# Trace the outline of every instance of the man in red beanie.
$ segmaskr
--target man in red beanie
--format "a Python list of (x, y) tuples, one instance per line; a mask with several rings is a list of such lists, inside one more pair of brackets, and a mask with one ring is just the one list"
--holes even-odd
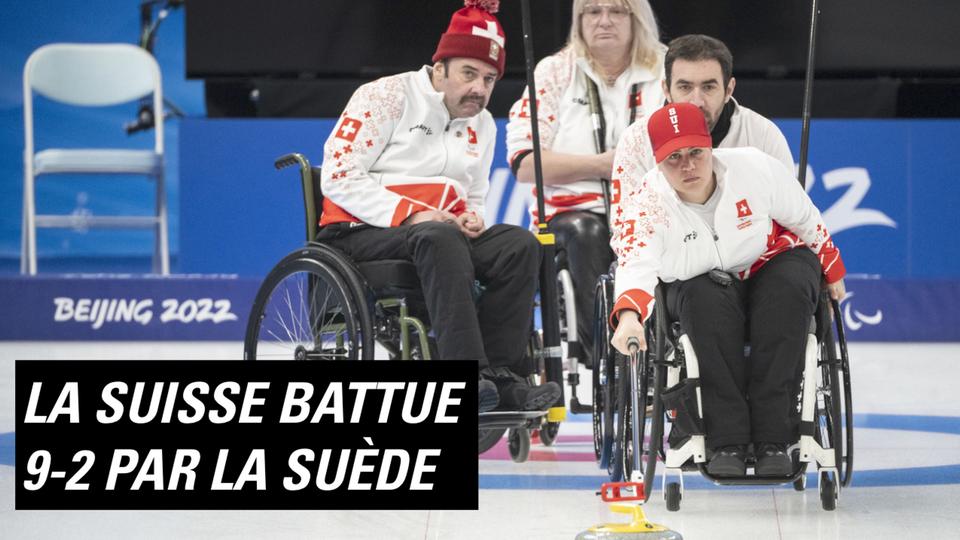
[[(416, 71), (385, 77), (362, 86), (353, 95), (325, 145), (322, 172), (323, 209), (318, 240), (342, 250), (354, 260), (407, 259), (416, 265), (441, 358), (478, 360), (481, 369), (480, 410), (501, 409), (543, 410), (560, 396), (560, 387), (554, 382), (530, 388), (522, 377), (533, 369), (524, 353), (530, 335), (540, 256), (539, 245), (534, 236), (519, 227), (502, 224), (487, 228), (483, 219), (497, 129), (486, 105), (496, 82), (502, 75), (505, 61), (504, 31), (495, 16), (497, 0), (466, 0), (466, 6), (454, 13), (432, 59), (434, 64)], [(473, 298), (475, 280), (484, 288), (478, 303)]]
[[(753, 442), (756, 458), (755, 475), (787, 477), (793, 469), (786, 447), (799, 439), (797, 404), (808, 326), (816, 307), (821, 280), (825, 280), (832, 299), (844, 297), (844, 265), (819, 212), (786, 165), (755, 147), (711, 149), (711, 138), (703, 112), (693, 103), (670, 103), (650, 116), (646, 131), (658, 166), (639, 177), (640, 150), (648, 143), (635, 134), (620, 141), (614, 162), (612, 246), (619, 259), (615, 287), (618, 296), (610, 318), (616, 330), (612, 343), (626, 355), (628, 338), (637, 338), (645, 349), (643, 322), (650, 316), (655, 300), (662, 303), (690, 338), (699, 361), (706, 446), (713, 451), (706, 471), (717, 476), (744, 476), (747, 445)], [(665, 297), (653, 298), (658, 279), (664, 282)], [(748, 359), (743, 353), (748, 328), (751, 345)]]

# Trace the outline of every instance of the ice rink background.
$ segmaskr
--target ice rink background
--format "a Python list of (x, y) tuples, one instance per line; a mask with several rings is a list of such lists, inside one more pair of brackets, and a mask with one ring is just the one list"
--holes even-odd
[[(504, 440), (480, 458), (479, 511), (324, 512), (320, 511), (101, 511), (14, 511), (13, 428), (13, 391), (14, 359), (235, 359), (242, 353), (240, 343), (0, 342), (0, 539), (56, 538), (95, 539), (109, 538), (194, 539), (225, 538), (410, 539), (570, 539), (593, 524), (624, 520), (608, 511), (595, 494), (603, 477), (593, 460), (588, 416), (570, 415), (553, 447), (534, 444), (529, 461), (519, 465), (509, 460)], [(857, 539), (950, 538), (960, 527), (955, 502), (960, 495), (960, 400), (956, 395), (960, 344), (854, 344), (850, 347), (855, 419), (855, 469), (852, 486), (841, 492), (836, 512), (823, 512), (812, 474), (806, 492), (797, 493), (789, 486), (770, 488), (720, 488), (708, 484), (695, 474), (686, 473), (686, 492), (679, 513), (667, 512), (658, 488), (645, 508), (648, 518), (678, 531), (688, 539)]]

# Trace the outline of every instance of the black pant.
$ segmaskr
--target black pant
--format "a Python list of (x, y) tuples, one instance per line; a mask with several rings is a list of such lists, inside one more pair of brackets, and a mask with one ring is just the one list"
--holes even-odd
[[(466, 238), (456, 225), (438, 222), (425, 222), (420, 224), (388, 228), (327, 226), (318, 235), (318, 240), (340, 249), (357, 262), (386, 259), (411, 260), (416, 266), (441, 358), (478, 360), (481, 368), (506, 366), (524, 376), (531, 370), (523, 362), (531, 328), (534, 297), (537, 290), (540, 259), (540, 245), (531, 233), (519, 227), (502, 224), (492, 226), (475, 239)], [(474, 280), (479, 280), (485, 289), (478, 303), (473, 300)]]
[[(821, 270), (816, 256), (807, 248), (801, 247), (777, 255), (746, 281), (735, 280), (727, 288), (715, 283), (706, 275), (666, 285), (666, 306), (672, 319), (678, 318), (691, 340), (699, 362), (707, 445), (711, 448), (753, 442), (793, 443), (798, 439), (798, 400), (807, 334), (818, 296)], [(748, 330), (750, 345), (749, 359), (743, 355)]]
[(558, 249), (565, 252), (567, 265), (576, 294), (577, 324), (578, 338), (585, 351), (585, 355), (581, 360), (588, 365), (591, 363), (594, 331), (594, 304), (596, 292), (596, 283), (599, 276), (607, 272), (614, 257), (610, 244), (610, 234), (605, 215), (584, 211), (571, 211), (558, 214), (550, 220), (550, 231), (556, 235)]

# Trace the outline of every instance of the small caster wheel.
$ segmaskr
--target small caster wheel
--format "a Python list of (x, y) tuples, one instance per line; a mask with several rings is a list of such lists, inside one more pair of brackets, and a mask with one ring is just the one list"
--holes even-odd
[(834, 481), (829, 478), (827, 473), (821, 473), (819, 485), (821, 503), (824, 510), (829, 511), (835, 510), (838, 496), (836, 485)]
[(793, 482), (793, 486), (794, 490), (800, 492), (805, 491), (806, 485), (806, 474), (803, 474)]
[(794, 490), (800, 492), (805, 491), (807, 482), (806, 472), (807, 470), (807, 463), (800, 463), (800, 454), (799, 449), (794, 449), (791, 453), (791, 459), (795, 470), (801, 470), (801, 475), (793, 483)]
[(508, 448), (512, 460), (517, 463), (522, 463), (527, 461), (529, 454), (531, 442), (529, 431), (525, 428), (511, 428), (508, 432)]
[(671, 482), (666, 485), (665, 497), (666, 499), (666, 507), (668, 511), (675, 512), (680, 509), (680, 503), (682, 498), (682, 494), (680, 490), (680, 484), (676, 482)]
[(560, 423), (558, 422), (545, 422), (539, 431), (539, 436), (541, 443), (545, 446), (552, 446), (556, 440), (559, 431)]

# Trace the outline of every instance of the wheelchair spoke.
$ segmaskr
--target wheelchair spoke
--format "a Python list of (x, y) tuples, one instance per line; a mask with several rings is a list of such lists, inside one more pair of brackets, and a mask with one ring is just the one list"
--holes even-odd
[[(298, 338), (296, 330), (298, 325), (298, 321), (294, 311), (294, 302), (290, 295), (289, 288), (284, 289), (285, 302), (284, 303), (288, 310), (290, 315), (290, 323), (293, 327), (292, 329), (286, 324), (278, 314), (278, 320), (284, 327), (287, 333), (289, 339), (293, 342), (297, 342)], [(297, 284), (299, 297), (303, 298), (302, 286), (299, 281)]]
[(340, 276), (331, 267), (314, 260), (293, 260), (285, 268), (282, 263), (266, 280), (256, 300), (245, 344), (248, 355), (263, 358), (307, 360), (337, 360), (357, 358), (362, 337), (354, 309), (347, 303), (351, 293)]
[(290, 342), (295, 343), (299, 342), (297, 328), (299, 325), (293, 310), (293, 301), (288, 290), (284, 290), (284, 294), (286, 298), (285, 304), (287, 307), (290, 314), (289, 322), (284, 319), (277, 309), (277, 321), (282, 327), (286, 334), (286, 337)]

